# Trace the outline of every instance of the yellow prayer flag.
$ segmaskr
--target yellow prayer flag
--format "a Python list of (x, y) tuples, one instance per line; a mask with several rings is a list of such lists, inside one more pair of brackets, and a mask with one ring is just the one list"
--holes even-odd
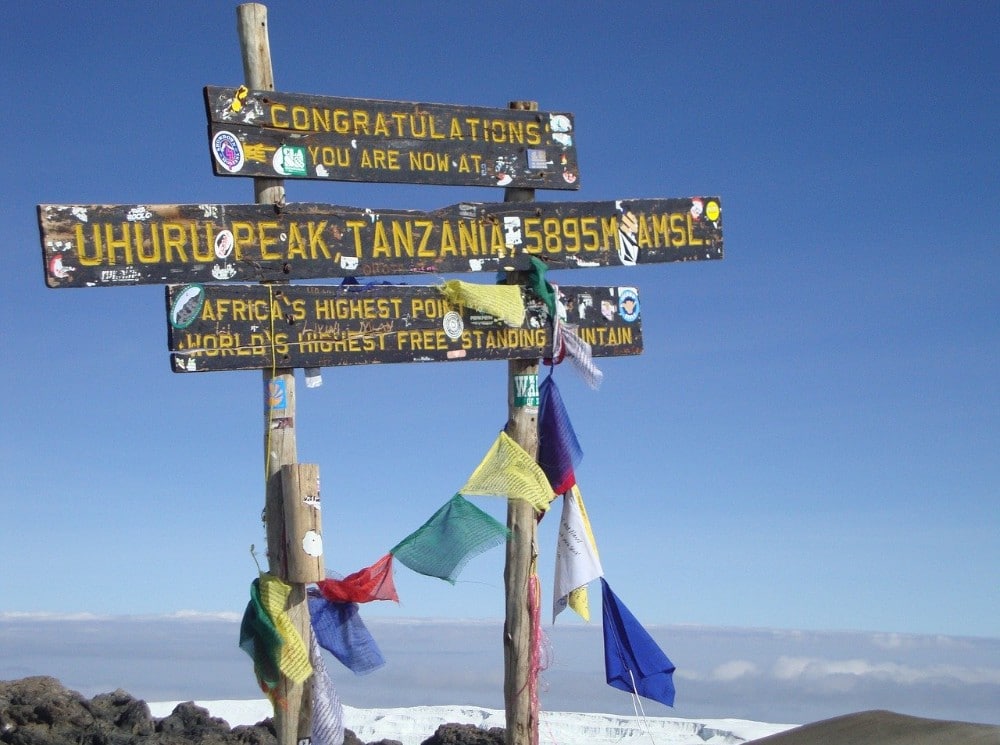
[(546, 475), (531, 456), (503, 431), (502, 431), (482, 461), (459, 492), (463, 495), (505, 496), (509, 499), (522, 499), (528, 501), (538, 512), (546, 512), (554, 495)]
[(511, 327), (520, 327), (524, 322), (526, 312), (520, 286), (514, 285), (483, 285), (448, 279), (439, 289), (451, 303), (468, 307), (493, 316), (502, 320)]
[(568, 596), (567, 601), (568, 607), (574, 611), (586, 621), (590, 621), (588, 587), (585, 585), (571, 591)]
[(279, 669), (289, 679), (300, 684), (307, 680), (313, 671), (305, 644), (286, 611), (285, 606), (291, 591), (291, 586), (271, 574), (261, 573), (259, 582), (261, 604), (272, 620), (283, 641), (279, 663)]

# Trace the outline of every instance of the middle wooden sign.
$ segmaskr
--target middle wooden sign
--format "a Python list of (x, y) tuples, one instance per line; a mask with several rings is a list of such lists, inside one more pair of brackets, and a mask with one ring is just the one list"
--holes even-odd
[[(546, 357), (552, 351), (552, 323), (547, 304), (519, 286), (525, 311), (522, 323), (515, 327), (486, 312), (448, 301), (439, 287), (382, 284), (345, 286), (309, 285), (192, 285), (175, 285), (167, 287), (168, 339), (174, 372), (333, 366), (401, 362), (492, 360)], [(591, 345), (593, 356), (639, 355), (642, 349), (639, 298), (634, 287), (558, 287), (565, 322), (585, 342)]]

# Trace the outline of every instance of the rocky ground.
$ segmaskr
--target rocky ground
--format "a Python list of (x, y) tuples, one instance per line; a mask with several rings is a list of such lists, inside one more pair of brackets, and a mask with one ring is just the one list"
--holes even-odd
[[(255, 725), (230, 728), (224, 720), (212, 717), (207, 710), (190, 702), (179, 704), (169, 716), (161, 719), (153, 718), (146, 703), (121, 690), (98, 695), (89, 700), (50, 677), (32, 677), (14, 681), (0, 681), (0, 743), (7, 745), (214, 745), (278, 745), (272, 720), (267, 719)], [(443, 724), (422, 745), (504, 745), (503, 729), (480, 730), (471, 725)], [(366, 745), (348, 729), (345, 736), (345, 745)], [(399, 745), (396, 741), (382, 740), (368, 745)]]

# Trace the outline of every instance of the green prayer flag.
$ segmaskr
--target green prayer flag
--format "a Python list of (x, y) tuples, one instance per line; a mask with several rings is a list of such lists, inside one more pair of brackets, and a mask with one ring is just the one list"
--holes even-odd
[(279, 664), (283, 640), (272, 620), (261, 604), (259, 579), (255, 579), (251, 585), (251, 598), (245, 610), (241, 625), (239, 645), (253, 660), (255, 674), (263, 690), (268, 693), (278, 685), (280, 675)]
[(390, 551), (396, 560), (418, 573), (443, 579), (453, 584), (461, 571), (471, 558), (506, 541), (510, 530), (464, 498), (459, 492), (448, 501), (429, 520)]

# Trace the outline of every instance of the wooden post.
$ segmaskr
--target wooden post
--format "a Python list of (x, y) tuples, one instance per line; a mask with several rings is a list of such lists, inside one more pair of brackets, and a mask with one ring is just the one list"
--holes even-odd
[[(534, 507), (525, 500), (508, 501), (507, 526), (511, 532), (507, 547), (504, 577), (506, 596), (504, 634), (504, 689), (506, 720), (506, 745), (538, 745), (538, 729), (537, 712), (533, 704), (533, 694), (537, 696), (537, 675), (531, 669), (533, 640), (536, 634), (529, 606), (529, 584), (536, 570), (537, 548), (537, 517)], [(520, 376), (538, 376), (539, 359), (519, 359), (508, 361), (508, 411), (507, 434), (533, 458), (537, 457), (538, 442), (537, 423), (537, 408), (517, 401), (515, 379)], [(535, 200), (535, 189), (506, 188), (504, 202), (522, 202)], [(526, 280), (526, 272), (507, 272), (507, 283), (522, 285)], [(538, 111), (537, 102), (510, 102), (511, 109)]]
[(324, 568), (321, 521), (321, 509), (318, 465), (298, 463), (281, 467), (281, 475), (285, 530), (285, 554), (287, 566), (286, 581), (295, 584), (314, 584), (324, 579)]
[[(283, 579), (288, 577), (288, 564), (285, 552), (285, 527), (281, 472), (283, 466), (295, 464), (297, 459), (295, 428), (296, 403), (294, 369), (279, 367), (280, 360), (275, 359), (271, 368), (263, 370), (265, 475), (266, 481), (265, 518), (267, 530), (269, 572)], [(269, 44), (266, 6), (254, 2), (237, 6), (237, 22), (246, 86), (258, 90), (275, 90)], [(311, 691), (308, 680), (301, 686), (282, 676), (277, 692), (284, 705), (275, 707), (274, 721), (279, 745), (294, 745), (311, 737)], [(286, 611), (308, 647), (311, 642), (311, 629), (304, 583), (293, 583)], [(283, 180), (254, 178), (254, 188), (256, 203), (282, 205), (285, 200)]]

